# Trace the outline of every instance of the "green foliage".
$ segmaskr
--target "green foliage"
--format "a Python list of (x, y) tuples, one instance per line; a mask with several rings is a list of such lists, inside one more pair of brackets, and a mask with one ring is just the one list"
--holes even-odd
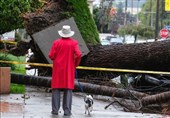
[[(139, 18), (142, 23), (142, 24), (146, 25), (151, 26), (152, 23), (152, 26), (155, 26), (156, 20), (156, 6), (157, 2), (154, 0), (152, 0), (152, 3), (151, 0), (147, 0), (145, 4), (144, 4), (140, 13), (139, 14)], [(163, 5), (161, 4), (165, 2), (161, 2), (164, 0), (160, 0), (159, 7), (159, 17), (160, 19), (162, 18), (162, 22), (166, 22), (166, 24), (170, 24), (170, 20), (169, 17), (170, 19), (170, 14), (168, 12), (164, 11), (164, 3)], [(159, 21), (160, 26), (161, 24), (161, 20), (160, 20)]]
[(0, 50), (3, 49), (4, 49), (4, 45), (3, 42), (0, 42)]
[[(15, 67), (15, 69), (11, 71), (17, 73), (25, 74), (26, 70), (25, 69), (25, 65), (23, 64), (16, 64)], [(17, 57), (10, 54), (8, 54), (8, 57), (13, 61), (25, 62), (25, 56), (23, 56)]]
[[(13, 64), (4, 63), (0, 62), (0, 67), (11, 67), (11, 70), (17, 69), (15, 68), (17, 67)], [(11, 58), (4, 54), (0, 53), (0, 60), (8, 61), (12, 61)]]
[(139, 35), (146, 38), (153, 38), (154, 36), (154, 28), (148, 26), (140, 25), (139, 30)]
[(15, 32), (15, 40), (16, 42), (21, 41), (21, 37), (19, 33)]
[(145, 38), (153, 38), (154, 36), (154, 29), (152, 27), (141, 25), (129, 24), (124, 26), (120, 28), (119, 27), (118, 33), (120, 36), (131, 35), (135, 36), (136, 38), (138, 35)]
[[(25, 74), (25, 65), (17, 65), (11, 64), (1, 63), (0, 61), (0, 67), (11, 67), (11, 72)], [(0, 53), (0, 60), (9, 61), (23, 61), (21, 62), (25, 61), (25, 57), (17, 57), (10, 54)], [(25, 92), (25, 85), (15, 84), (11, 84), (10, 89), (10, 93), (14, 93), (18, 94), (18, 93), (20, 94)]]
[(21, 17), (22, 13), (23, 13), (27, 12), (32, 11), (41, 6), (41, 2), (38, 1), (40, 0), (1, 0), (0, 3), (0, 19), (1, 17), (0, 24), (0, 34), (2, 34), (9, 31), (20, 28), (24, 27), (23, 26), (23, 21)]
[(96, 44), (100, 42), (99, 37), (99, 36), (96, 25), (95, 24), (94, 20), (91, 14), (87, 4), (87, 0), (78, 0), (80, 1), (74, 0), (67, 0), (69, 9), (71, 9), (70, 13), (74, 18), (77, 25), (80, 31), (80, 32), (86, 43), (89, 43)]
[(15, 84), (11, 84), (10, 89), (10, 93), (12, 93), (19, 94), (17, 93), (22, 94), (20, 93), (25, 93), (25, 89), (26, 91), (25, 86), (26, 85)]
[[(139, 16), (141, 17), (139, 17), (143, 24), (148, 25), (150, 25), (149, 22), (150, 15), (154, 15), (152, 14), (150, 14), (150, 6), (153, 2), (151, 4), (150, 1), (146, 1), (146, 4), (144, 4), (140, 15)], [(156, 2), (154, 0), (155, 4)], [(156, 10), (156, 9), (155, 8), (155, 10)]]
[[(25, 74), (25, 65), (21, 65), (17, 64), (18, 65), (11, 64), (1, 63), (0, 61), (0, 67), (11, 67), (12, 72), (20, 73)], [(23, 56), (17, 57), (10, 54), (4, 53), (0, 53), (0, 60), (9, 61), (17, 61), (24, 62), (25, 60), (25, 56)]]
[(127, 25), (123, 25), (125, 26), (119, 28), (118, 30), (118, 34), (121, 36), (125, 36), (127, 34), (132, 34), (132, 29), (133, 31), (132, 25), (128, 24)]
[(98, 20), (99, 12), (99, 8), (96, 6), (94, 6), (93, 9), (93, 18), (95, 22), (96, 26), (98, 24)]

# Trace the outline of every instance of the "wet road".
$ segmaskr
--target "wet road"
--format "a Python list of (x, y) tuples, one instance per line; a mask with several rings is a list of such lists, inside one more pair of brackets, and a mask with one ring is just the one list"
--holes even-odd
[(133, 113), (124, 112), (119, 108), (115, 109), (115, 108), (111, 106), (107, 109), (106, 110), (103, 108), (111, 102), (108, 101), (112, 99), (108, 97), (96, 96), (95, 97), (94, 102), (93, 111), (90, 116), (84, 114), (84, 99), (83, 95), (85, 95), (85, 92), (84, 94), (80, 93), (73, 93), (73, 95), (72, 116), (68, 117), (69, 116), (64, 116), (63, 113), (62, 109), (60, 107), (60, 112), (58, 116), (54, 115), (51, 114), (51, 93), (45, 92), (45, 89), (36, 88), (32, 87), (27, 87), (27, 91), (25, 95), (25, 98), (23, 94), (17, 94), (1, 95), (0, 100), (1, 101), (0, 106), (0, 117), (3, 118), (90, 118), (88, 117), (97, 118), (165, 118), (167, 117), (155, 114), (151, 114)]

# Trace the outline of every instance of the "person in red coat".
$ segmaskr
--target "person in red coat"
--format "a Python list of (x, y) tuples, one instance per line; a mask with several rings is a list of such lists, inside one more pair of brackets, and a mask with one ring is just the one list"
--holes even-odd
[(64, 90), (63, 101), (63, 105), (62, 105), (64, 113), (64, 115), (69, 116), (71, 115), (72, 96), (72, 91), (74, 88), (74, 83), (76, 67), (78, 66), (81, 60), (82, 53), (81, 52), (78, 45), (78, 41), (69, 37), (73, 36), (75, 32), (71, 30), (70, 26), (66, 25), (65, 24), (62, 28), (62, 30), (58, 31), (58, 32), (61, 37), (53, 42), (53, 43), (48, 56), (53, 61), (52, 76), (51, 89), (52, 87), (52, 114), (58, 115), (58, 113), (60, 106), (60, 94), (61, 90)]

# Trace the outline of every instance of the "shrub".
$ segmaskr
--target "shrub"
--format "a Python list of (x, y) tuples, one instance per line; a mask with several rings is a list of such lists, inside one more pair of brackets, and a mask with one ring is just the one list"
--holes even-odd
[[(0, 67), (11, 67), (11, 70), (13, 70), (17, 67), (13, 64), (4, 63), (0, 62)], [(0, 54), (0, 60), (8, 61), (12, 61), (10, 58), (5, 55), (1, 53)]]

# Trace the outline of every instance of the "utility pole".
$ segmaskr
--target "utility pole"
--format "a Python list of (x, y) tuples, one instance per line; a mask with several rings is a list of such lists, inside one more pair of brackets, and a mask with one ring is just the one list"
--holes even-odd
[(137, 26), (139, 23), (139, 4), (140, 0), (138, 0), (137, 3)]
[(131, 0), (131, 23), (133, 20), (133, 0)]
[(124, 25), (128, 24), (127, 23), (127, 0), (125, 0), (125, 12), (124, 21)]
[(150, 0), (150, 17), (149, 24), (152, 28), (152, 0)]
[(155, 40), (159, 39), (158, 38), (158, 34), (159, 26), (159, 0), (157, 0), (156, 9), (156, 18), (155, 31)]
[(164, 0), (162, 0), (162, 6), (161, 4), (162, 7), (161, 12), (162, 10), (161, 17), (161, 28), (165, 27), (163, 23), (163, 21), (164, 12), (165, 6), (164, 8), (165, 4)]
[[(125, 7), (124, 20), (124, 27), (127, 23), (127, 0), (125, 0)], [(126, 37), (124, 33), (124, 35), (123, 38), (124, 36), (123, 41), (126, 41)]]

